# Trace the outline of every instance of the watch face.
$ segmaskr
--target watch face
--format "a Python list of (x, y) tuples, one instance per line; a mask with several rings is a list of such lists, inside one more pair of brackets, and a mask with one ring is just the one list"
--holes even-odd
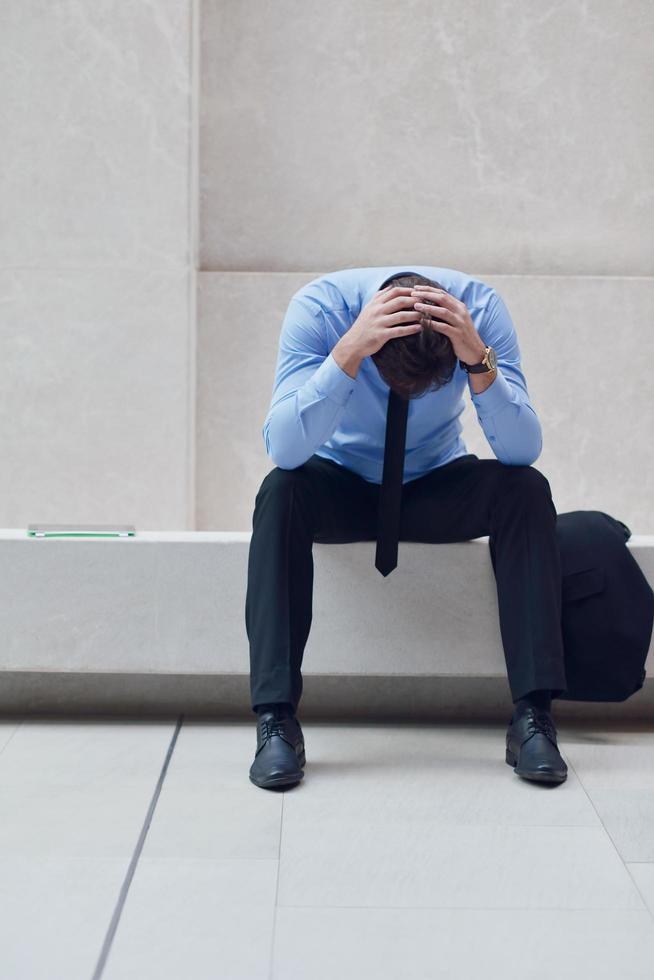
[(497, 359), (495, 350), (491, 347), (488, 351), (487, 356), (487, 361), (490, 370), (496, 370), (497, 364)]

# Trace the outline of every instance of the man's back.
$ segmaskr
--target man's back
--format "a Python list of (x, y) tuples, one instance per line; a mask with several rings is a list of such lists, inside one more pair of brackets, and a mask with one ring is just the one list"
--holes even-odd
[[(370, 482), (381, 483), (387, 406), (389, 389), (371, 358), (365, 357), (355, 379), (344, 372), (330, 353), (388, 277), (405, 272), (419, 274), (440, 283), (447, 292), (464, 303), (483, 342), (496, 350), (499, 373), (491, 385), (481, 394), (471, 393), (481, 426), (497, 458), (507, 463), (531, 463), (540, 454), (540, 426), (517, 425), (511, 415), (535, 415), (520, 365), (520, 352), (515, 329), (503, 300), (490, 285), (456, 270), (429, 266), (396, 266), (347, 269), (328, 273), (308, 282), (292, 296), (282, 325), (271, 404), (263, 428), (267, 451), (274, 463), (283, 468), (294, 469), (314, 453), (349, 468)], [(403, 482), (409, 481), (468, 452), (461, 435), (467, 374), (458, 364), (451, 381), (438, 390), (410, 399)], [(504, 412), (503, 424), (497, 425), (497, 418)]]

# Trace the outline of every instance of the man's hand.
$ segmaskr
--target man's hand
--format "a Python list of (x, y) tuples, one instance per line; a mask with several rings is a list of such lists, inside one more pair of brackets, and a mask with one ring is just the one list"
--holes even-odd
[[(412, 288), (415, 309), (425, 318), (432, 321), (432, 328), (446, 335), (450, 339), (457, 358), (470, 365), (479, 363), (485, 355), (485, 345), (479, 336), (465, 304), (442, 289), (420, 284)], [(432, 320), (431, 314), (438, 317), (440, 321)], [(430, 300), (434, 305), (428, 305), (424, 300)]]
[(352, 377), (356, 376), (363, 358), (377, 352), (390, 339), (420, 332), (422, 328), (420, 314), (416, 313), (411, 287), (390, 286), (378, 291), (363, 309), (348, 331), (340, 339), (332, 350), (332, 355), (341, 368)]

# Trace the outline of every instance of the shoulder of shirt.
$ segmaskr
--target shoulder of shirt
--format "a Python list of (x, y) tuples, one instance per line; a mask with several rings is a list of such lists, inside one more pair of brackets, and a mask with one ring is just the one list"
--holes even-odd
[(487, 283), (477, 278), (467, 277), (460, 294), (459, 297), (465, 304), (470, 312), (481, 312), (484, 316), (491, 313), (495, 308), (500, 297), (496, 289)]
[(343, 294), (344, 283), (342, 277), (355, 270), (344, 270), (321, 275), (306, 283), (293, 294), (291, 301), (297, 302), (315, 317), (339, 310), (348, 309), (347, 297)]

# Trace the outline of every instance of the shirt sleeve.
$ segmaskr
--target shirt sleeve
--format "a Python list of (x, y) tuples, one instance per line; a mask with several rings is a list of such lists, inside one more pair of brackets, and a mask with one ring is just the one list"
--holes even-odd
[(495, 379), (485, 391), (476, 394), (470, 387), (472, 401), (479, 421), (487, 440), (497, 459), (504, 463), (512, 465), (531, 465), (539, 456), (542, 449), (542, 431), (538, 417), (530, 401), (525, 378), (520, 365), (521, 356), (515, 328), (506, 305), (496, 291), (491, 299), (479, 332), (481, 338), (487, 346), (491, 346), (496, 350), (498, 371)]
[(314, 311), (308, 303), (295, 296), (290, 301), (281, 329), (271, 403), (262, 430), (267, 453), (276, 466), (285, 469), (294, 469), (309, 459), (318, 447), (328, 440), (337, 427), (356, 382), (338, 365), (327, 347), (326, 334), (322, 314), (319, 308)]

